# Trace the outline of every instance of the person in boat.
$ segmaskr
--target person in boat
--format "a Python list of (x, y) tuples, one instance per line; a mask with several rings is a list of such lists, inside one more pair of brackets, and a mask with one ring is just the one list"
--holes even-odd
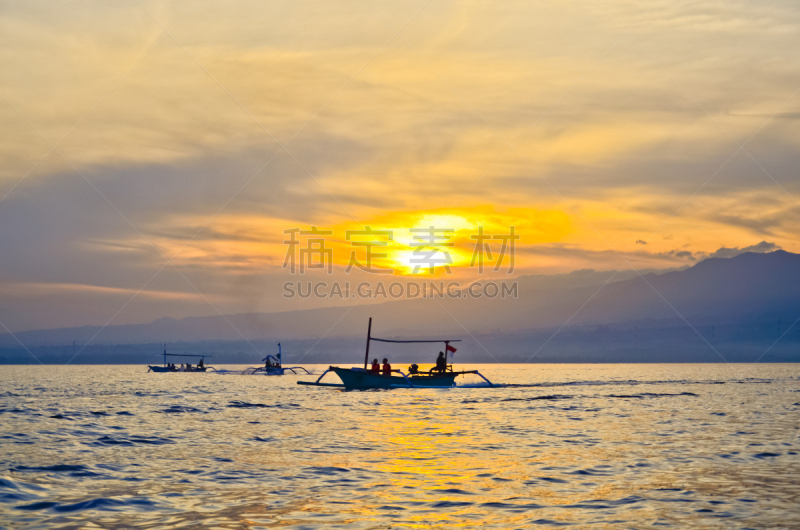
[(435, 372), (443, 373), (447, 371), (447, 361), (444, 352), (440, 351), (437, 359), (435, 368), (431, 371), (437, 371)]
[(189, 363), (187, 363), (186, 366), (186, 371), (188, 372), (192, 371), (192, 365)]
[(379, 363), (378, 362), (377, 358), (373, 359), (370, 371), (370, 373), (376, 375), (380, 374), (381, 368)]
[(419, 366), (416, 364), (411, 364), (408, 370), (409, 374), (414, 375), (420, 374), (419, 373)]
[(384, 358), (383, 361), (382, 372), (384, 376), (391, 376), (392, 369), (390, 364), (389, 363), (387, 358)]
[(200, 369), (202, 369), (204, 366), (204, 362), (202, 357), (198, 363), (197, 367)]

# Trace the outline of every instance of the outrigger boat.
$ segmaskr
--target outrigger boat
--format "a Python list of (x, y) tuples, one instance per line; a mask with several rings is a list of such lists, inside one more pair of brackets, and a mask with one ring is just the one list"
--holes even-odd
[[(490, 381), (476, 370), (464, 371), (453, 371), (452, 365), (447, 365), (447, 371), (435, 373), (433, 368), (428, 373), (422, 372), (405, 374), (400, 370), (392, 370), (397, 376), (393, 375), (389, 376), (371, 373), (367, 369), (369, 358), (370, 343), (374, 341), (390, 343), (445, 343), (445, 351), (456, 351), (449, 346), (451, 342), (460, 342), (460, 340), (449, 339), (445, 340), (393, 340), (376, 338), (371, 336), (371, 330), (372, 318), (370, 318), (368, 329), (364, 367), (342, 368), (331, 365), (315, 382), (305, 381), (298, 381), (297, 385), (304, 385), (342, 388), (349, 390), (385, 389), (402, 388), (446, 388), (456, 386), (455, 378), (460, 375), (473, 374), (477, 375), (487, 382), (489, 386), (494, 386)], [(321, 380), (330, 372), (335, 373), (343, 383), (322, 383)]]
[[(205, 365), (205, 358), (211, 356), (202, 355), (174, 354), (168, 354), (166, 351), (166, 347), (164, 347), (163, 355), (164, 357), (164, 362), (163, 366), (149, 365), (149, 369), (148, 372), (152, 371), (157, 373), (172, 372), (206, 372), (208, 368), (216, 371), (215, 368)], [(199, 363), (195, 367), (187, 363), (187, 367), (182, 368), (178, 368), (173, 365), (172, 366), (167, 363), (167, 357), (185, 357), (200, 358), (202, 365)]]
[(261, 361), (266, 363), (263, 367), (248, 368), (242, 374), (249, 375), (284, 375), (286, 371), (290, 371), (294, 374), (297, 374), (296, 370), (303, 370), (306, 374), (310, 373), (304, 368), (299, 366), (291, 367), (283, 367), (282, 364), (281, 344), (278, 342), (278, 351), (277, 356), (268, 355)]

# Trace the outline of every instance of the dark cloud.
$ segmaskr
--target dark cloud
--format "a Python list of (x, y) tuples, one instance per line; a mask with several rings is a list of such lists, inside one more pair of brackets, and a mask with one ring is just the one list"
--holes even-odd
[[(189, 281), (169, 265), (160, 270), (173, 254), (162, 246), (165, 241), (172, 243), (172, 253), (196, 235), (195, 246), (229, 242), (276, 242), (283, 234), (270, 234), (270, 226), (255, 227), (249, 232), (213, 223), (197, 233), (215, 214), (269, 219), (274, 218), (309, 222), (322, 217), (346, 218), (346, 213), (297, 163), (283, 153), (256, 175), (273, 152), (255, 148), (228, 156), (214, 155), (181, 164), (143, 164), (121, 168), (104, 166), (83, 170), (97, 191), (73, 170), (27, 179), (0, 204), (0, 282), (6, 285), (55, 285), (86, 286), (86, 291), (78, 295), (76, 289), (63, 294), (42, 288), (27, 296), (17, 288), (13, 297), (0, 297), (0, 320), (13, 329), (92, 323), (101, 324), (117, 312), (129, 297), (148, 282), (147, 291), (195, 294), (194, 285), (212, 300), (238, 297), (244, 307), (258, 306), (258, 297), (279, 287), (262, 285), (265, 271), (252, 268), (260, 266), (232, 247), (223, 264), (183, 256), (174, 262)], [(123, 321), (147, 321), (146, 314), (181, 316), (216, 313), (204, 300), (176, 298), (167, 302), (152, 296), (144, 301), (136, 300), (119, 318)], [(331, 142), (338, 148), (338, 155), (323, 163), (306, 158), (307, 169), (322, 171), (321, 164), (337, 164), (343, 168), (358, 162), (359, 145)], [(100, 293), (90, 287), (114, 288), (118, 291)], [(306, 153), (298, 143), (296, 157)], [(162, 256), (149, 242), (155, 243), (166, 256)]]
[(732, 248), (722, 247), (716, 251), (708, 255), (709, 258), (730, 258), (747, 252), (764, 253), (773, 252), (782, 248), (773, 242), (761, 241), (760, 243), (746, 247), (740, 248), (736, 247)]
[(518, 246), (516, 252), (525, 254), (556, 257), (594, 263), (599, 267), (606, 267), (621, 266), (627, 261), (634, 267), (638, 267), (638, 263), (643, 262), (674, 266), (684, 264), (688, 261), (696, 261), (696, 254), (688, 250), (676, 249), (663, 252), (650, 252), (643, 250), (635, 252), (619, 252), (612, 250), (589, 250), (581, 247), (561, 244), (550, 245)]
[[(740, 213), (733, 211), (721, 209), (708, 214), (707, 218), (728, 225), (746, 228), (754, 233), (764, 236), (777, 236), (781, 234), (792, 234), (800, 221), (800, 206), (786, 205), (787, 206), (759, 209), (749, 212)], [(757, 200), (754, 200), (752, 206), (758, 206)]]

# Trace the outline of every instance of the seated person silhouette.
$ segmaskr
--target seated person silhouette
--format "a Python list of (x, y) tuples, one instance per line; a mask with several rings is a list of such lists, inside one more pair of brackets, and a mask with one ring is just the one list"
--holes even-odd
[(370, 371), (371, 374), (378, 375), (380, 372), (381, 368), (379, 363), (378, 362), (377, 358), (373, 359)]
[(389, 365), (388, 359), (384, 358), (383, 363), (382, 372), (384, 376), (391, 376), (392, 369), (390, 363)]
[(419, 374), (419, 368), (417, 364), (411, 364), (408, 370), (409, 374), (414, 375)]
[(437, 359), (435, 368), (432, 369), (431, 372), (436, 372), (443, 373), (447, 371), (447, 361), (444, 352), (440, 351)]

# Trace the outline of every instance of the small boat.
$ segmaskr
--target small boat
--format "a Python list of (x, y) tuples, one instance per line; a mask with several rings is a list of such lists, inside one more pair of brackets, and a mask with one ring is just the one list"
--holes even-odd
[[(370, 341), (393, 343), (445, 343), (445, 352), (454, 352), (455, 348), (450, 346), (450, 342), (460, 342), (460, 340), (393, 340), (376, 338), (371, 336), (372, 317), (369, 320), (364, 367), (342, 368), (331, 365), (315, 382), (303, 381), (298, 381), (297, 385), (302, 385), (344, 388), (346, 390), (390, 389), (399, 388), (447, 388), (456, 386), (455, 379), (458, 375), (475, 374), (485, 380), (489, 386), (494, 386), (490, 381), (476, 370), (464, 371), (453, 371), (452, 365), (448, 365), (445, 371), (436, 372), (432, 369), (428, 373), (416, 371), (416, 365), (411, 365), (415, 370), (407, 375), (398, 369), (391, 371), (400, 375), (390, 375), (376, 374), (367, 370), (369, 358)], [(322, 378), (330, 372), (335, 373), (343, 383), (321, 383)]]
[(264, 367), (254, 367), (246, 369), (242, 374), (249, 375), (284, 375), (286, 371), (290, 371), (294, 374), (297, 374), (296, 370), (303, 370), (306, 374), (310, 373), (304, 368), (299, 366), (289, 367), (282, 367), (282, 361), (281, 344), (278, 342), (278, 351), (277, 356), (268, 355), (261, 361), (265, 363)]
[[(201, 355), (175, 354), (168, 354), (166, 351), (166, 346), (164, 346), (163, 354), (164, 358), (163, 366), (149, 365), (149, 372), (163, 373), (168, 372), (205, 372), (209, 369), (217, 371), (215, 368), (205, 365), (205, 358), (211, 356)], [(174, 366), (167, 363), (167, 357), (185, 357), (200, 358), (198, 365), (193, 366), (189, 363), (182, 364), (180, 368)]]

